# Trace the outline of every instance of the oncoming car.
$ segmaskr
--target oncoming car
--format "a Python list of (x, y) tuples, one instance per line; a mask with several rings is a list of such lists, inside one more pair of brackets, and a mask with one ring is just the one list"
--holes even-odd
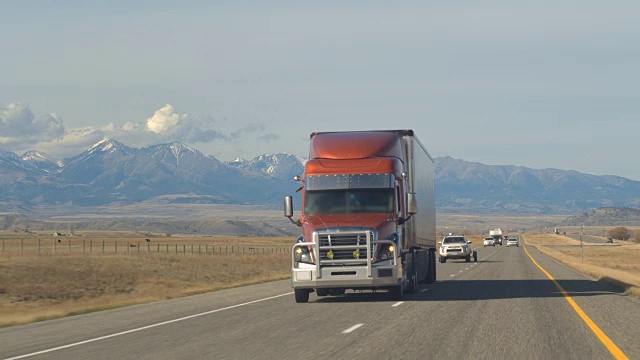
[(484, 240), (483, 246), (494, 246), (495, 248), (495, 239), (492, 237), (486, 237)]
[(460, 236), (453, 235), (449, 236), (445, 236), (440, 243), (439, 256), (439, 261), (444, 264), (449, 259), (465, 259), (466, 262), (470, 262), (472, 256), (475, 262), (477, 262), (477, 252), (472, 249), (469, 241), (467, 240), (465, 236)]
[(507, 247), (514, 246), (519, 247), (519, 242), (517, 238), (508, 238), (506, 243)]

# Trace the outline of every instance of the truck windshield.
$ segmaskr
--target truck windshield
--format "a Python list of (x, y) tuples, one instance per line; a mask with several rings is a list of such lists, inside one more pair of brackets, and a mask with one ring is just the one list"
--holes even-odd
[(361, 189), (318, 190), (305, 192), (305, 214), (309, 215), (328, 214), (361, 213), (389, 213), (394, 211), (394, 197), (393, 188), (387, 188)]

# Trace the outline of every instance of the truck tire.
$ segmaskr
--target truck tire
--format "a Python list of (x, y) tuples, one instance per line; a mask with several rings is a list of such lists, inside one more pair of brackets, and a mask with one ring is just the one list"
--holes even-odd
[(473, 254), (474, 262), (477, 262), (478, 261), (477, 256), (477, 251), (473, 251)]
[(315, 290), (317, 291), (316, 292), (317, 296), (327, 296), (329, 293), (329, 289), (319, 288)]
[(389, 295), (392, 301), (402, 301), (404, 297), (404, 290), (402, 285), (398, 285), (393, 287), (389, 289)]
[(471, 254), (467, 255), (465, 258), (465, 262), (470, 262), (471, 258)]
[(439, 262), (442, 263), (446, 263), (446, 258), (441, 256), (439, 258)]
[(296, 303), (307, 303), (309, 299), (309, 295), (310, 291), (307, 289), (294, 289)]

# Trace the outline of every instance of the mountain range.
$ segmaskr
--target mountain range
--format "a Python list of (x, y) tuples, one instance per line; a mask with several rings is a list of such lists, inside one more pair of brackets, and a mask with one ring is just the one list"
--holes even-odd
[[(54, 161), (39, 151), (31, 151), (19, 156), (12, 152), (0, 151), (0, 211), (12, 211), (21, 206), (53, 205), (96, 206), (105, 204), (146, 202), (161, 198), (163, 202), (184, 203), (244, 204), (268, 205), (276, 208), (281, 207), (283, 197), (295, 192), (299, 184), (292, 180), (294, 175), (302, 175), (304, 159), (288, 154), (265, 154), (250, 160), (238, 158), (226, 163), (177, 142), (141, 148), (132, 148), (108, 138), (94, 145), (75, 157)], [(436, 204), (439, 212), (459, 213), (536, 214), (574, 214), (600, 207), (634, 207), (640, 205), (640, 182), (616, 176), (599, 176), (558, 169), (534, 169), (518, 166), (488, 165), (444, 157), (436, 158)]]

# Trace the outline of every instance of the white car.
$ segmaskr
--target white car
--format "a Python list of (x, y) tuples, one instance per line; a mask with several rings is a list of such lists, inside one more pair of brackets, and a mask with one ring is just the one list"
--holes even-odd
[(492, 246), (495, 247), (495, 239), (492, 237), (487, 237), (484, 239), (484, 243), (483, 245), (484, 247), (488, 246)]
[(506, 242), (507, 247), (514, 246), (519, 247), (519, 242), (517, 238), (510, 238), (508, 239), (507, 240), (507, 244)]
[(465, 259), (466, 262), (470, 262), (472, 256), (475, 262), (477, 262), (477, 252), (471, 248), (471, 242), (467, 240), (465, 236), (457, 235), (453, 235), (449, 236), (445, 236), (441, 242), (439, 242), (440, 246), (439, 253), (439, 261), (444, 264), (449, 259)]

